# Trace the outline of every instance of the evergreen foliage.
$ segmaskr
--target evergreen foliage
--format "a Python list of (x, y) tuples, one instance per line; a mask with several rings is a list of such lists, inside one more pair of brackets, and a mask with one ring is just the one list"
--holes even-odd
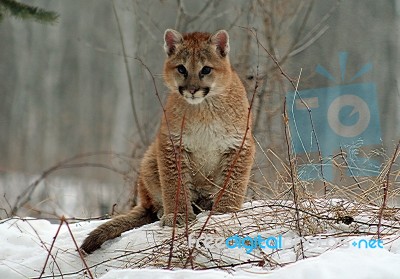
[(12, 0), (0, 0), (0, 22), (7, 16), (11, 16), (23, 20), (32, 20), (36, 21), (40, 23), (45, 23), (52, 24), (56, 22), (59, 16), (56, 12), (50, 11), (45, 10), (40, 8), (17, 2), (18, 1)]

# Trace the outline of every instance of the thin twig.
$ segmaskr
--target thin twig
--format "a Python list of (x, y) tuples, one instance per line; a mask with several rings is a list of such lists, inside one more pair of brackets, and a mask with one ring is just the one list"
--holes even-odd
[(153, 74), (145, 63), (139, 58), (135, 58), (135, 60), (139, 61), (142, 65), (147, 70), (150, 75), (152, 79), (153, 85), (155, 90), (155, 94), (158, 100), (163, 112), (163, 115), (165, 119), (167, 127), (168, 133), (169, 138), (174, 150), (175, 157), (176, 163), (178, 160), (178, 150), (177, 150), (171, 134), (169, 122), (167, 117), (166, 110), (160, 97), (157, 87), (154, 75)]
[[(167, 268), (170, 269), (171, 267), (175, 237), (178, 211), (180, 195), (181, 190), (185, 191), (186, 193), (186, 188), (182, 189), (182, 167), (181, 161), (182, 153), (182, 147), (183, 129), (184, 127), (186, 114), (184, 114), (182, 119), (180, 135), (179, 147), (178, 152), (179, 152), (178, 156), (177, 167), (178, 176), (177, 187), (175, 194), (175, 202), (174, 215), (171, 240), (168, 262)], [(188, 222), (188, 209), (186, 206), (186, 225)], [(182, 201), (186, 203), (187, 205), (187, 200)], [(183, 185), (184, 188), (186, 186), (184, 185)]]
[(100, 155), (111, 155), (116, 153), (110, 151), (102, 151), (98, 152), (89, 152), (76, 155), (61, 161), (55, 165), (43, 171), (41, 175), (26, 188), (17, 198), (11, 211), (11, 215), (17, 215), (18, 210), (31, 200), (31, 197), (33, 193), (42, 180), (46, 178), (55, 171), (68, 168), (76, 168), (86, 166), (99, 167), (108, 169), (121, 174), (125, 175), (125, 173), (121, 172), (114, 168), (102, 164), (84, 163), (72, 163), (73, 161), (84, 158)]
[[(179, 194), (182, 182), (181, 175), (181, 161), (182, 141), (182, 137), (183, 129), (185, 121), (185, 114), (182, 120), (179, 147), (179, 149), (177, 149), (171, 134), (169, 122), (167, 117), (166, 110), (161, 100), (157, 87), (154, 76), (146, 64), (139, 58), (134, 58), (137, 60), (143, 65), (150, 75), (152, 79), (153, 85), (155, 90), (155, 94), (163, 111), (163, 115), (165, 119), (168, 132), (168, 136), (173, 148), (174, 152), (174, 156), (176, 164), (178, 171), (178, 187), (176, 195), (180, 195)], [(168, 268), (172, 267), (171, 266), (172, 258), (173, 244), (175, 237), (175, 229), (177, 214), (177, 208), (175, 208), (174, 215), (174, 220), (172, 238), (168, 263)], [(189, 216), (186, 216), (186, 228), (188, 222), (187, 217)], [(178, 197), (176, 207), (178, 206), (179, 196)], [(185, 213), (188, 214), (188, 208)], [(184, 203), (187, 203), (186, 199)]]
[(38, 278), (41, 279), (45, 272), (46, 267), (51, 254), (51, 252), (54, 246), (56, 240), (61, 229), (63, 223), (62, 219), (60, 223), (60, 224), (57, 230), (52, 242), (49, 250), (48, 251), (46, 259), (41, 272)]
[(131, 75), (129, 66), (127, 53), (125, 47), (124, 37), (123, 35), (121, 26), (118, 15), (115, 5), (114, 0), (112, 2), (112, 3), (114, 15), (116, 19), (117, 23), (118, 30), (121, 42), (124, 60), (125, 69), (126, 71), (129, 89), (130, 98), (132, 111), (135, 123), (137, 127), (138, 133), (143, 144), (146, 144), (148, 141), (143, 133), (136, 110), (134, 98), (134, 92), (132, 83), (131, 79), (132, 75)]
[[(216, 199), (199, 233), (198, 238), (200, 238), (206, 227), (211, 218), (212, 214), (214, 213), (215, 209), (222, 197), (226, 189), (231, 178), (232, 173), (235, 166), (239, 158), (240, 154), (243, 149), (250, 127), (251, 111), (255, 98), (259, 84), (258, 85), (259, 63), (257, 63), (256, 80), (251, 100), (249, 105), (247, 118), (246, 121), (246, 129), (240, 146), (236, 153), (234, 158), (232, 162), (229, 167), (226, 177), (224, 181), (222, 189), (220, 190)], [(184, 266), (187, 266), (188, 262), (192, 257), (195, 247), (192, 247), (189, 251), (188, 257), (186, 261)], [(258, 33), (255, 33), (256, 38)], [(259, 51), (258, 56), (259, 58)]]
[[(57, 230), (50, 247), (50, 249), (45, 248), (48, 252), (44, 265), (40, 274), (38, 278), (40, 279), (43, 278), (48, 261), (51, 255), (53, 257), (51, 253), (60, 231), (63, 224), (65, 223), (76, 248), (77, 248), (78, 253), (85, 267), (85, 269), (88, 273), (91, 279), (93, 279), (94, 278), (90, 270), (78, 245), (66, 219), (63, 215), (60, 219), (60, 223)], [(63, 275), (60, 269), (60, 275), (63, 279)], [(51, 275), (54, 276), (54, 275), (55, 274)]]
[(262, 47), (263, 49), (273, 61), (278, 69), (279, 69), (281, 74), (290, 82), (295, 91), (296, 96), (300, 99), (301, 103), (306, 107), (308, 113), (313, 136), (315, 140), (318, 152), (320, 166), (320, 170), (323, 183), (324, 187), (324, 194), (326, 197), (327, 190), (327, 186), (326, 181), (323, 170), (323, 159), (321, 150), (318, 138), (316, 133), (314, 121), (311, 112), (311, 110), (308, 105), (302, 98), (299, 93), (297, 89), (298, 88), (298, 84), (296, 85), (295, 81), (285, 72), (278, 61), (275, 56), (273, 56), (269, 50), (262, 44), (254, 34), (254, 31), (246, 27), (240, 27), (242, 28), (250, 31), (256, 39), (258, 45)]
[[(49, 249), (46, 245), (45, 243), (41, 238), (39, 234), (35, 228), (32, 225), (29, 221), (31, 220), (24, 220), (30, 227), (34, 232), (42, 245), (46, 250), (49, 256), (50, 255), (52, 257), (53, 261), (57, 268), (60, 274), (62, 274), (61, 268), (56, 260), (56, 258), (52, 255), (50, 250)], [(42, 271), (43, 273), (43, 270)]]
[(396, 146), (393, 156), (389, 163), (389, 167), (386, 175), (386, 179), (383, 184), (383, 201), (379, 212), (378, 219), (379, 219), (377, 231), (378, 237), (379, 240), (381, 237), (380, 229), (381, 227), (383, 212), (386, 207), (388, 192), (390, 180), (390, 175), (392, 167), (399, 154), (400, 141), (399, 141)]
[[(299, 234), (300, 238), (300, 250), (302, 254), (302, 258), (304, 259), (305, 258), (304, 251), (303, 242), (301, 238), (302, 236), (302, 230), (300, 224), (300, 215), (298, 205), (298, 199), (296, 186), (295, 179), (294, 175), (295, 176), (293, 163), (291, 157), (291, 150), (290, 145), (291, 139), (289, 139), (289, 134), (290, 132), (288, 126), (289, 119), (287, 115), (286, 102), (286, 97), (284, 100), (283, 112), (284, 118), (284, 124), (285, 128), (284, 131), (285, 137), (285, 141), (287, 148), (287, 154), (290, 168), (290, 172), (291, 184), (293, 196), (293, 200), (295, 207), (296, 224), (296, 228)], [(301, 70), (299, 76), (296, 86), (295, 90), (297, 91), (297, 87), (301, 76)]]
[(84, 265), (90, 277), (91, 278), (93, 279), (94, 278), (88, 266), (83, 254), (82, 255), (82, 250), (80, 249), (72, 232), (68, 222), (64, 216), (62, 216), (61, 219), (62, 222), (65, 223), (68, 229), (70, 235), (73, 241), (78, 253), (80, 258)]

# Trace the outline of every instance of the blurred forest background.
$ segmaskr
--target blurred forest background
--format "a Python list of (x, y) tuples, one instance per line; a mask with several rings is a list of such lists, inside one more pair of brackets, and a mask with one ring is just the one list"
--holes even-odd
[[(94, 216), (110, 212), (113, 204), (118, 204), (117, 210), (122, 210), (134, 183), (142, 155), (153, 138), (160, 122), (161, 108), (156, 96), (151, 76), (136, 58), (142, 59), (156, 78), (156, 85), (163, 101), (168, 93), (162, 81), (163, 49), (163, 34), (166, 28), (173, 28), (182, 32), (228, 30), (231, 44), (231, 61), (245, 84), (250, 98), (254, 90), (256, 79), (259, 84), (254, 108), (254, 135), (259, 144), (252, 185), (258, 189), (248, 194), (254, 198), (279, 197), (278, 188), (289, 181), (287, 173), (287, 152), (284, 137), (283, 107), (285, 95), (294, 89), (249, 30), (253, 28), (260, 42), (277, 60), (288, 75), (296, 82), (301, 73), (298, 90), (339, 85), (333, 81), (316, 74), (315, 69), (318, 63), (336, 76), (340, 75), (338, 52), (348, 51), (347, 72), (353, 75), (367, 62), (373, 65), (372, 70), (361, 77), (359, 82), (376, 82), (382, 134), (382, 144), (373, 148), (379, 149), (382, 162), (391, 157), (400, 136), (400, 102), (399, 83), (400, 61), (400, 0), (348, 0), (344, 1), (326, 0), (319, 1), (307, 0), (220, 0), (160, 0), (146, 1), (124, 0), (71, 0), (65, 1), (35, 0), (21, 2), (59, 13), (58, 21), (52, 25), (5, 16), (0, 24), (0, 199), (1, 217), (12, 214), (35, 216), (51, 216), (64, 214), (70, 216)], [(46, 178), (32, 185), (41, 174)], [(347, 180), (340, 177), (336, 181), (345, 184)]]

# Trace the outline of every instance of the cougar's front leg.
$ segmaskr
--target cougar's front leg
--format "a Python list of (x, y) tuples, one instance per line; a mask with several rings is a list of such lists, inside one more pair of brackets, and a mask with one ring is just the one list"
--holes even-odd
[[(249, 145), (244, 145), (238, 156), (238, 150), (230, 150), (229, 152), (225, 153), (221, 161), (221, 174), (217, 180), (217, 183), (221, 188), (214, 197), (214, 210), (221, 213), (232, 212), (239, 210), (243, 203), (248, 185), (255, 151), (254, 146), (251, 141)], [(221, 193), (225, 183), (226, 185), (225, 189), (223, 192), (221, 197), (217, 200)], [(234, 164), (236, 156), (238, 158)]]
[[(177, 213), (177, 218), (176, 223), (180, 226), (186, 222), (186, 213), (188, 220), (196, 219), (191, 206), (191, 196), (189, 186), (192, 182), (187, 160), (187, 155), (185, 151), (179, 152), (179, 146), (173, 147), (170, 142), (167, 143), (163, 142), (159, 147), (160, 153), (158, 159), (159, 170), (162, 194), (163, 206), (164, 213), (160, 221), (162, 226), (173, 226), (175, 209)], [(180, 165), (180, 169), (178, 169), (178, 164)], [(179, 189), (179, 195), (176, 194)], [(175, 156), (175, 151), (178, 154)]]

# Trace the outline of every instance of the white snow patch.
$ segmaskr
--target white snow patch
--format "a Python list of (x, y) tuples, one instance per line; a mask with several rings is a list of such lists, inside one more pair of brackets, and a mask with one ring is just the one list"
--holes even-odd
[[(172, 228), (160, 228), (158, 222), (125, 233), (120, 237), (107, 242), (97, 251), (85, 258), (95, 278), (109, 279), (124, 278), (169, 278), (173, 279), (188, 278), (198, 279), (219, 278), (245, 279), (252, 278), (281, 279), (337, 279), (400, 279), (400, 235), (398, 231), (384, 240), (384, 248), (357, 248), (350, 244), (361, 239), (372, 239), (373, 236), (362, 235), (358, 236), (345, 235), (334, 239), (335, 245), (323, 247), (305, 246), (306, 260), (295, 260), (298, 253), (295, 245), (274, 251), (256, 249), (248, 255), (244, 249), (221, 249), (215, 248), (205, 249), (200, 247), (195, 255), (196, 268), (211, 268), (207, 270), (194, 270), (174, 268), (174, 270), (165, 270)], [(12, 218), (7, 220), (0, 221), (0, 278), (37, 278), (41, 274), (48, 252), (59, 227), (45, 220)], [(284, 239), (289, 240), (298, 237), (295, 231), (272, 226), (268, 229), (261, 224), (267, 225), (272, 221), (267, 219), (269, 207), (261, 207), (262, 203), (245, 204), (248, 209), (251, 205), (252, 218), (248, 218), (246, 211), (239, 213), (237, 218), (230, 214), (213, 216), (205, 235), (218, 237), (240, 232), (244, 235), (253, 236), (259, 235), (268, 236), (282, 234)], [(66, 278), (89, 278), (84, 273), (85, 269), (66, 225), (62, 225), (52, 248), (52, 256), (49, 260), (42, 278), (61, 278), (60, 273)], [(69, 224), (73, 235), (79, 245), (90, 231), (106, 221), (89, 221)], [(182, 266), (186, 258), (184, 253), (188, 250), (183, 237), (183, 229), (177, 229), (178, 239), (175, 243), (176, 252), (173, 261), (174, 266)], [(197, 233), (206, 218), (206, 213), (198, 216), (198, 222), (191, 226), (190, 230)], [(264, 213), (257, 226), (253, 223), (258, 213)], [(215, 268), (216, 262), (226, 265), (224, 270)], [(264, 257), (265, 261), (262, 268), (255, 261), (260, 260)], [(237, 264), (248, 260), (254, 263)], [(232, 269), (229, 264), (238, 265)], [(213, 261), (208, 260), (211, 254)]]

